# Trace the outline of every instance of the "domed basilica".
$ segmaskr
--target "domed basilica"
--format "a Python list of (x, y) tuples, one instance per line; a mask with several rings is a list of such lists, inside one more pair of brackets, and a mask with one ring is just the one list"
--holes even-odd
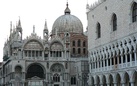
[(10, 35), (7, 41), (5, 42), (3, 50), (3, 61), (0, 65), (0, 86), (87, 86), (87, 76), (89, 71), (87, 53), (88, 55), (87, 48), (87, 37), (86, 33), (83, 32), (83, 26), (80, 20), (80, 19), (73, 15), (72, 16), (67, 2), (66, 8), (63, 15), (56, 19), (53, 25), (52, 30), (50, 35), (49, 32), (46, 21), (44, 26), (43, 33), (43, 37), (38, 36), (35, 31), (35, 26), (33, 26), (33, 31), (30, 36), (29, 36), (24, 39), (22, 38), (23, 28), (22, 29), (20, 18), (17, 25), (15, 28), (12, 28), (12, 22), (11, 24), (10, 31)]

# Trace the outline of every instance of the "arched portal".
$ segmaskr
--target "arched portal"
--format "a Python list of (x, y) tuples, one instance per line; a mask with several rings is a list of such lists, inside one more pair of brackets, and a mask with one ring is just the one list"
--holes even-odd
[(15, 85), (18, 86), (22, 86), (21, 79), (22, 81), (22, 67), (20, 66), (16, 66), (15, 69), (15, 81), (16, 81)]
[(30, 78), (34, 77), (38, 77), (43, 79), (44, 77), (44, 71), (42, 67), (38, 64), (32, 64), (32, 66), (31, 64), (29, 68), (28, 68), (26, 77), (27, 79)]
[(45, 77), (44, 72), (44, 71), (43, 67), (39, 64), (33, 64), (29, 66), (27, 70), (26, 78), (28, 81), (26, 84), (26, 86), (44, 86), (44, 82), (43, 81)]

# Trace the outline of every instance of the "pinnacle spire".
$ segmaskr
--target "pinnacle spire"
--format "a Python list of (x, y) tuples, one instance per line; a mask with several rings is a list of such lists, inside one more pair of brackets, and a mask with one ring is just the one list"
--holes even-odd
[(19, 17), (18, 26), (21, 26), (20, 15)]
[(35, 32), (35, 25), (33, 25), (33, 35)]
[(44, 29), (47, 29), (47, 20), (45, 18), (45, 24)]

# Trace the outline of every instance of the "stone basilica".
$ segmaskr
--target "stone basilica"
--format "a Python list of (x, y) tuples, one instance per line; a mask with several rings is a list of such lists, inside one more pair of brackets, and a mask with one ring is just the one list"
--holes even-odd
[(63, 15), (56, 19), (53, 25), (52, 30), (50, 36), (48, 30), (46, 20), (43, 31), (43, 36), (42, 38), (38, 36), (37, 35), (35, 31), (35, 25), (33, 28), (33, 33), (29, 36), (24, 39), (22, 37), (23, 29), (21, 25), (21, 21), (20, 18), (16, 27), (12, 29), (12, 25), (11, 23), (10, 31), (10, 35), (8, 39), (5, 43), (3, 50), (3, 62), (1, 62), (0, 67), (0, 86), (87, 86), (87, 76), (89, 71), (87, 53), (87, 33), (83, 33), (83, 26), (81, 22), (76, 16), (72, 15), (67, 2), (67, 5)]

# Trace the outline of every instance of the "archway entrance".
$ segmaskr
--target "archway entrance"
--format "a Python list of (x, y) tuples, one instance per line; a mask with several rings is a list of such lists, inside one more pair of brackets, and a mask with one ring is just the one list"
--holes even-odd
[(44, 86), (44, 82), (43, 81), (45, 77), (43, 68), (38, 64), (32, 64), (32, 66), (31, 64), (27, 70), (26, 78), (27, 80), (26, 86)]

